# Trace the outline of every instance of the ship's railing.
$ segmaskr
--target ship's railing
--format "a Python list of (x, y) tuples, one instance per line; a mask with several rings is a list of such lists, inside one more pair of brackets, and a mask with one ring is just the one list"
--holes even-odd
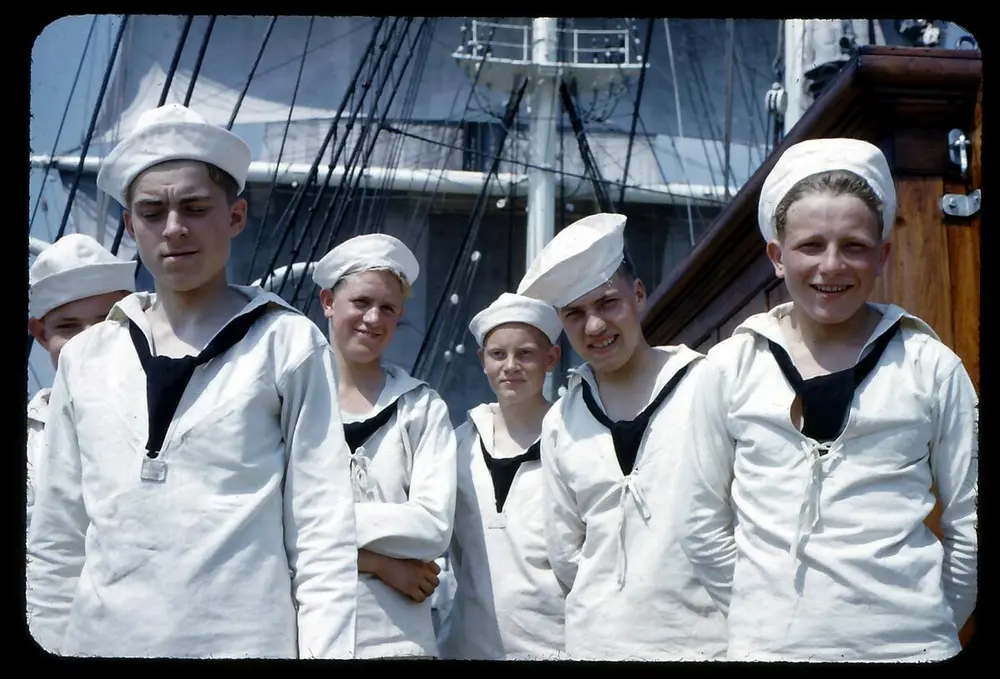
[[(641, 65), (642, 57), (633, 50), (633, 38), (628, 29), (569, 29), (561, 28), (556, 30), (561, 44), (568, 53), (566, 64), (591, 66), (597, 63), (615, 64), (619, 66)], [(456, 51), (456, 56), (482, 57), (483, 50), (487, 50), (491, 59), (526, 63), (532, 61), (532, 28), (530, 23), (516, 24), (477, 20), (472, 20), (470, 26), (463, 26), (464, 41)]]

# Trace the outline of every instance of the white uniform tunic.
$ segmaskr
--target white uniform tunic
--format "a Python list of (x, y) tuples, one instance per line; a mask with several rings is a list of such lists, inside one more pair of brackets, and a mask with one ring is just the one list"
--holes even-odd
[(483, 446), (489, 455), (494, 456), (494, 420), (498, 408), (497, 404), (483, 404), (469, 411), (469, 420), (457, 430), (459, 462), (459, 489), (452, 552), (456, 572), (457, 588), (447, 635), (442, 644), (443, 656), (452, 659), (554, 659), (561, 656), (564, 646), (564, 594), (553, 572), (546, 550), (543, 499), (544, 482), (540, 460), (522, 462), (516, 471), (499, 512), (494, 481), (484, 458)]
[[(435, 390), (397, 366), (386, 366), (386, 384), (372, 412), (362, 414), (343, 414), (344, 423), (352, 423), (373, 418), (398, 400), (396, 413), (351, 455), (351, 464), (356, 504), (357, 547), (395, 558), (433, 561), (445, 553), (452, 535), (456, 490), (455, 436), (445, 403)], [(424, 656), (438, 656), (430, 599), (418, 604), (372, 575), (361, 572), (358, 583), (357, 658)]]
[[(884, 314), (868, 346), (901, 319), (900, 331), (888, 342), (879, 362), (852, 397), (844, 431), (826, 445), (810, 439), (794, 427), (789, 414), (795, 395), (767, 342), (789, 349), (777, 321), (792, 308), (789, 303), (748, 319), (727, 339), (710, 350), (691, 418), (702, 426), (688, 429), (687, 447), (696, 455), (685, 473), (691, 492), (689, 508), (682, 515), (685, 547), (721, 607), (729, 609), (729, 658), (736, 660), (937, 660), (959, 651), (958, 631), (973, 610), (976, 597), (977, 396), (959, 358), (941, 343), (926, 324), (893, 305), (872, 305)], [(930, 484), (936, 483), (943, 510), (941, 543), (923, 523), (935, 504)]]
[(37, 476), (37, 461), (41, 455), (40, 451), (44, 445), (44, 431), (51, 389), (42, 387), (27, 404), (26, 472), (26, 525), (30, 525), (32, 511), (34, 503), (35, 480)]
[(590, 367), (583, 365), (571, 379), (566, 393), (545, 416), (541, 444), (543, 470), (547, 483), (547, 545), (554, 573), (569, 590), (566, 601), (566, 651), (572, 659), (615, 660), (651, 660), (722, 659), (727, 648), (725, 619), (699, 581), (675, 538), (678, 460), (686, 453), (682, 444), (689, 399), (697, 379), (701, 355), (683, 346), (654, 348), (669, 356), (657, 379), (651, 404), (679, 370), (689, 366), (688, 372), (652, 416), (644, 432), (632, 472), (625, 476), (616, 455), (611, 432), (593, 416), (583, 399), (582, 384), (585, 379), (597, 404), (603, 409)]
[(69, 655), (156, 657), (349, 657), (353, 656), (357, 577), (357, 554), (348, 460), (339, 413), (333, 356), (325, 337), (312, 322), (273, 295), (256, 288), (232, 286), (250, 299), (238, 317), (269, 303), (273, 309), (258, 319), (241, 340), (218, 358), (196, 368), (175, 412), (158, 458), (167, 468), (162, 480), (144, 480), (148, 423), (146, 377), (129, 330), (130, 319), (149, 341), (150, 327), (143, 312), (154, 300), (149, 293), (134, 293), (117, 304), (107, 319), (72, 338), (62, 349), (49, 409), (45, 448), (28, 542), (28, 602), (30, 631), (43, 648)]

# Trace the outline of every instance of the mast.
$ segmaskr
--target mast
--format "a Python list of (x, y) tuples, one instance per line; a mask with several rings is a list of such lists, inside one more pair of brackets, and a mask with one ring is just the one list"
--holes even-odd
[(784, 113), (784, 125), (783, 134), (786, 135), (802, 116), (808, 107), (805, 75), (805, 56), (808, 50), (806, 43), (808, 37), (804, 18), (784, 20), (784, 89), (787, 95), (786, 106)]
[[(530, 24), (510, 24), (471, 20), (470, 37), (452, 54), (470, 77), (488, 88), (508, 94), (522, 77), (529, 78), (529, 166), (526, 171), (527, 181), (526, 268), (555, 234), (557, 102), (564, 82), (575, 93), (610, 91), (627, 79), (637, 76), (646, 65), (634, 51), (628, 30), (616, 29), (583, 30), (559, 28), (557, 18), (532, 18)], [(557, 395), (551, 372), (545, 380), (544, 395), (551, 400)], [(631, 202), (645, 202), (630, 185), (625, 188)], [(559, 57), (560, 34), (569, 55), (565, 60)], [(709, 191), (720, 196), (725, 194), (726, 187), (713, 187)], [(493, 43), (482, 42), (480, 37), (494, 35)], [(567, 177), (561, 176), (557, 179), (562, 186), (567, 186)], [(674, 193), (671, 202), (684, 203)], [(629, 178), (625, 177), (622, 184), (629, 185)], [(594, 47), (602, 40), (605, 45)]]
[[(528, 170), (528, 217), (527, 222), (525, 271), (555, 234), (555, 180), (556, 150), (555, 137), (557, 129), (556, 120), (556, 101), (561, 77), (555, 64), (557, 53), (557, 20), (552, 18), (533, 18), (532, 23), (532, 59), (534, 70), (529, 99), (530, 112), (528, 136), (529, 140), (529, 156), (532, 166)], [(555, 399), (555, 387), (552, 372), (548, 372), (543, 385), (543, 394), (550, 401)]]
[(557, 20), (550, 18), (533, 18), (532, 23), (532, 53), (533, 75), (529, 97), (529, 156), (531, 165), (528, 169), (528, 209), (525, 268), (529, 267), (531, 263), (555, 234), (555, 202), (556, 106), (560, 75), (556, 64), (557, 36)]

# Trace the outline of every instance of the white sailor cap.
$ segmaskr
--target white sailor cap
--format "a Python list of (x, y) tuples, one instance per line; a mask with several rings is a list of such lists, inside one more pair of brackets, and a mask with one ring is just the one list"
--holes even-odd
[(534, 259), (517, 288), (517, 293), (543, 301), (555, 307), (562, 307), (577, 299), (610, 280), (624, 260), (624, 229), (627, 218), (622, 214), (600, 213), (579, 220), (568, 226), (557, 234)]
[(416, 257), (400, 240), (385, 234), (375, 233), (354, 237), (340, 244), (324, 256), (316, 265), (313, 271), (313, 281), (323, 289), (332, 289), (339, 280), (348, 275), (372, 269), (389, 269), (410, 286), (416, 281), (420, 270)]
[(102, 164), (97, 177), (97, 185), (127, 209), (126, 192), (131, 183), (145, 170), (155, 165), (172, 160), (195, 160), (213, 164), (235, 179), (239, 192), (243, 192), (251, 160), (251, 150), (242, 139), (223, 128), (209, 123), (199, 114), (179, 104), (168, 104), (145, 112), (138, 118), (135, 129), (110, 152)]
[(836, 170), (850, 171), (864, 179), (881, 201), (883, 222), (882, 236), (885, 241), (890, 235), (894, 226), (897, 204), (895, 187), (888, 162), (879, 148), (866, 141), (849, 138), (826, 138), (807, 140), (789, 147), (781, 156), (763, 183), (758, 206), (758, 224), (765, 241), (776, 240), (775, 213), (780, 202), (799, 181), (816, 174)]
[(533, 326), (545, 334), (554, 345), (563, 329), (557, 313), (551, 305), (530, 297), (504, 292), (495, 301), (476, 315), (469, 324), (469, 330), (475, 337), (480, 348), (482, 348), (486, 337), (490, 331), (505, 323), (523, 323)]
[(71, 233), (61, 238), (38, 254), (29, 271), (29, 317), (40, 319), (55, 308), (81, 299), (117, 291), (135, 292), (135, 266), (133, 262), (120, 260), (89, 235)]

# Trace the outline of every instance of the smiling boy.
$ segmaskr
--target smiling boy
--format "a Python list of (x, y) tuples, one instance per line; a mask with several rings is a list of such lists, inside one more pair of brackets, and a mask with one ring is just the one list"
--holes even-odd
[(680, 444), (687, 406), (702, 356), (684, 346), (650, 347), (641, 333), (640, 314), (646, 305), (646, 290), (624, 257), (625, 215), (597, 214), (565, 227), (536, 257), (518, 288), (519, 294), (542, 300), (557, 309), (568, 340), (586, 363), (574, 371), (564, 395), (544, 417), (541, 439), (541, 457), (547, 492), (545, 503), (548, 553), (556, 576), (566, 590), (565, 650), (572, 659), (613, 660), (669, 660), (721, 658), (726, 650), (725, 620), (695, 575), (674, 536), (676, 485), (674, 470), (685, 451)]

